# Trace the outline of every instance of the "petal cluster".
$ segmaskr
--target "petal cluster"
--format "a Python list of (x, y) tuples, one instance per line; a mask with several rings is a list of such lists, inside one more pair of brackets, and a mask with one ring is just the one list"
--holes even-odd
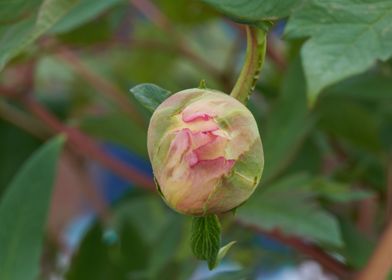
[(248, 199), (259, 182), (264, 164), (262, 146), (257, 125), (252, 115), (246, 107), (235, 99), (223, 93), (215, 91), (202, 89), (190, 89), (174, 94), (162, 103), (156, 110), (151, 119), (148, 134), (148, 150), (154, 173), (162, 195), (167, 204), (181, 213), (192, 215), (201, 215), (226, 212), (236, 207)]

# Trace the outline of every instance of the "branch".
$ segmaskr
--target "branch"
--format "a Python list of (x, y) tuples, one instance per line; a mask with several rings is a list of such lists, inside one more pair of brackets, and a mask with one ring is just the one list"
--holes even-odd
[(227, 79), (221, 71), (208, 61), (203, 58), (193, 51), (191, 49), (186, 42), (187, 41), (182, 38), (181, 34), (177, 33), (174, 27), (169, 20), (151, 1), (147, 0), (130, 0), (130, 3), (136, 8), (148, 19), (169, 36), (171, 37), (175, 44), (178, 51), (179, 52), (191, 60), (206, 71), (224, 86), (227, 85)]
[(123, 178), (135, 184), (151, 190), (155, 189), (154, 183), (150, 177), (141, 173), (132, 167), (118, 160), (109, 154), (105, 153), (95, 141), (86, 135), (76, 129), (64, 125), (52, 114), (37, 102), (31, 98), (26, 97), (20, 101), (38, 118), (42, 121), (55, 133), (65, 133), (69, 142), (74, 148), (75, 152), (76, 151), (85, 157), (94, 159)]
[(104, 94), (109, 98), (113, 100), (119, 107), (122, 110), (126, 113), (142, 128), (146, 128), (146, 124), (144, 118), (140, 114), (135, 106), (119, 88), (110, 81), (105, 78), (97, 73), (92, 69), (82, 62), (78, 56), (70, 50), (63, 46), (61, 46), (56, 56), (61, 60), (69, 65), (81, 76), (95, 89), (100, 92)]
[(346, 265), (340, 262), (325, 252), (319, 247), (305, 242), (300, 239), (293, 237), (286, 236), (279, 231), (266, 231), (254, 225), (247, 224), (238, 219), (236, 223), (245, 228), (249, 229), (258, 234), (267, 236), (282, 243), (287, 245), (317, 261), (320, 265), (324, 267), (325, 269), (334, 273), (338, 276), (343, 279), (348, 279), (352, 277), (352, 273)]
[(387, 169), (387, 227), (384, 232), (379, 241), (377, 246), (372, 255), (368, 263), (361, 273), (358, 280), (383, 280), (387, 278), (391, 272), (392, 268), (392, 230), (391, 212), (391, 208), (392, 177), (392, 159), (389, 159)]
[(392, 223), (389, 223), (388, 227), (384, 232), (375, 250), (368, 263), (359, 276), (358, 280), (383, 280), (387, 279), (392, 267)]
[[(4, 101), (0, 99), (0, 117), (16, 126), (21, 128), (35, 137), (42, 139), (47, 139), (50, 134), (47, 129), (38, 122), (25, 113)], [(0, 95), (4, 94), (0, 89)]]

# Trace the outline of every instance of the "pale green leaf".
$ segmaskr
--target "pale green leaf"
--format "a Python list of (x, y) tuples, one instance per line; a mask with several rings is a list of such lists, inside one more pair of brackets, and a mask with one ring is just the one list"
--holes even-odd
[(40, 148), (22, 167), (18, 173), (11, 182), (7, 190), (0, 203), (0, 279), (24, 280), (35, 279), (38, 274), (45, 227), (55, 175), (57, 161), (64, 141), (64, 137), (57, 137)]
[(218, 265), (226, 255), (230, 249), (237, 241), (232, 241), (230, 242), (224, 246), (219, 249), (216, 262), (216, 265)]
[(392, 2), (383, 0), (333, 0), (329, 1), (319, 0), (307, 0), (292, 16), (286, 29), (287, 37), (311, 37), (302, 47), (302, 56), (308, 87), (308, 97), (312, 103), (320, 92), (326, 87), (352, 75), (360, 73), (372, 66), (376, 60), (387, 60), (392, 54)]

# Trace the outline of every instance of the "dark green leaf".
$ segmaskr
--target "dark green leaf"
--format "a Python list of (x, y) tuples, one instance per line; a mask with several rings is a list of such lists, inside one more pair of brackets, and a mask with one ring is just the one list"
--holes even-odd
[(171, 95), (171, 92), (153, 84), (140, 84), (129, 90), (141, 104), (152, 113), (153, 113), (158, 106), (168, 97)]
[(366, 237), (353, 225), (351, 221), (344, 220), (339, 224), (341, 225), (342, 235), (345, 245), (343, 249), (343, 254), (346, 258), (349, 264), (358, 269), (363, 268), (366, 264), (375, 246), (374, 242), (373, 242)]
[(274, 0), (202, 0), (205, 2), (213, 6), (220, 11), (226, 14), (236, 20), (241, 22), (250, 23), (256, 23), (260, 22), (264, 20), (272, 20), (289, 15), (291, 11), (300, 0), (282, 0), (278, 1)]
[(220, 246), (221, 233), (221, 229), (219, 221), (217, 215), (206, 215), (208, 216), (196, 217), (193, 218), (192, 228), (191, 247), (193, 252), (196, 257), (202, 260), (206, 260), (210, 269), (212, 269), (216, 266), (216, 262)]
[(39, 266), (45, 227), (55, 175), (57, 161), (64, 141), (64, 137), (57, 137), (46, 144), (35, 153), (22, 167), (10, 184), (0, 204), (0, 279), (25, 280), (32, 279), (36, 279), (39, 271)]
[(201, 279), (203, 280), (246, 280), (250, 279), (250, 273), (246, 271), (222, 271), (224, 272), (220, 272), (213, 276), (206, 278)]
[(372, 66), (377, 59), (386, 60), (392, 55), (392, 29), (390, 24), (392, 20), (392, 2), (381, 0), (335, 0), (331, 1), (317, 0), (308, 0), (294, 13), (287, 26), (286, 33), (289, 37), (311, 37), (302, 48), (302, 55), (308, 87), (309, 100), (314, 101), (321, 90), (328, 86), (352, 75), (360, 73)]
[(343, 139), (352, 145), (372, 152), (376, 152), (380, 151), (381, 143), (379, 138), (380, 130), (378, 122), (374, 113), (369, 109), (355, 102), (351, 102), (347, 99), (334, 97), (329, 98), (325, 97), (317, 106), (317, 110), (320, 115), (320, 119), (319, 126), (325, 131), (331, 134), (339, 139)]
[(261, 133), (265, 154), (265, 169), (263, 173), (262, 182), (269, 180), (277, 175), (288, 166), (295, 156), (314, 123), (313, 117), (309, 114), (306, 101), (306, 97), (303, 74), (299, 59), (296, 59), (289, 68), (286, 76), (283, 82), (282, 94), (276, 103), (267, 120), (267, 124), (265, 129), (261, 128)]
[(15, 127), (0, 120), (0, 156), (0, 197), (12, 178), (16, 173), (18, 169), (21, 165), (31, 154), (34, 150), (38, 148), (41, 143), (38, 139), (36, 139), (25, 132)]

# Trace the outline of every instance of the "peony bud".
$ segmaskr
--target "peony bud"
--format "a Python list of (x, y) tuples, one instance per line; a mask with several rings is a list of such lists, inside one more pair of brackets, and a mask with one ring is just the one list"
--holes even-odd
[(255, 119), (249, 110), (235, 98), (220, 92), (206, 89), (190, 89), (176, 93), (165, 100), (155, 111), (151, 119), (148, 131), (148, 150), (154, 173), (161, 193), (167, 204), (178, 212), (191, 215), (200, 215), (224, 213), (237, 207), (248, 199), (259, 183), (264, 163), (262, 145)]

